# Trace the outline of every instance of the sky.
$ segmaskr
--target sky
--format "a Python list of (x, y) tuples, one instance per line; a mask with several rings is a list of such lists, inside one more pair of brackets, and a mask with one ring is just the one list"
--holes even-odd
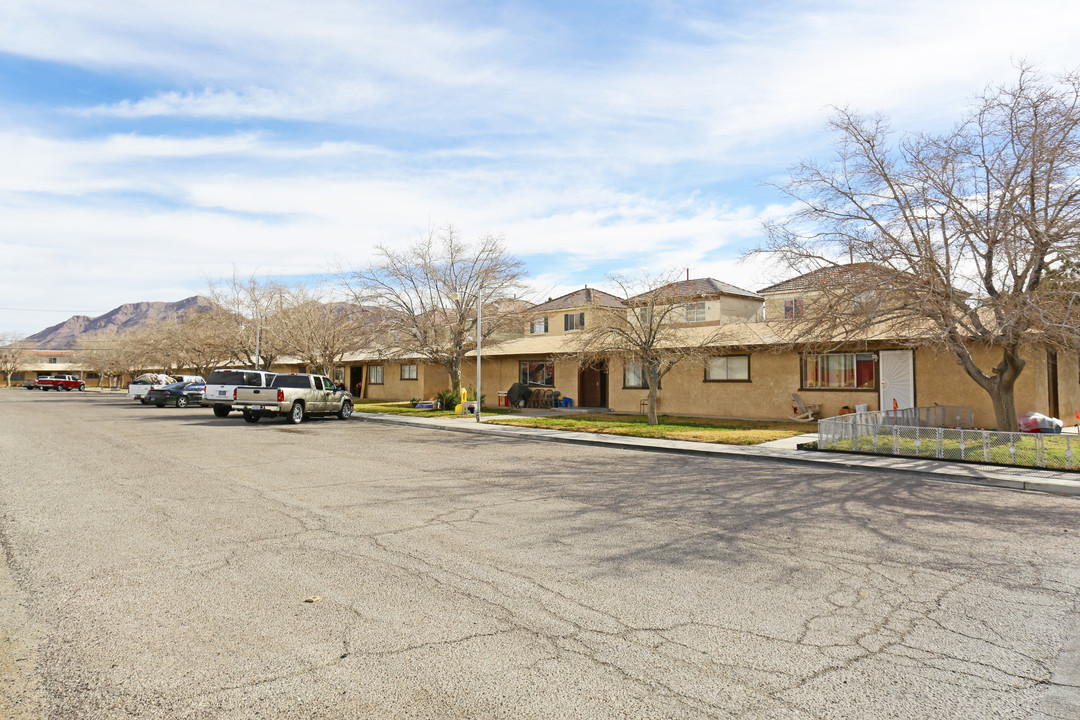
[(797, 160), (830, 157), (832, 140), (825, 126), (833, 106), (887, 114), (899, 130), (947, 130), (984, 86), (1011, 81), (1019, 59), (1052, 73), (1079, 67), (1080, 4), (1072, 0), (945, 0), (880, 2), (612, 0), (534, 1), (187, 0), (182, 3), (106, 0), (4, 0), (0, 5), (0, 333), (28, 335), (77, 315), (98, 316), (125, 302), (181, 300), (235, 275), (309, 284), (329, 283), (334, 268), (359, 268), (372, 260), (375, 246), (404, 248), (434, 228), (452, 224), (467, 241), (495, 233), (528, 267), (534, 299), (543, 300), (587, 285), (606, 289), (608, 274), (676, 270), (754, 290), (784, 278), (761, 261), (741, 259), (763, 239), (762, 222), (793, 210), (774, 186)]

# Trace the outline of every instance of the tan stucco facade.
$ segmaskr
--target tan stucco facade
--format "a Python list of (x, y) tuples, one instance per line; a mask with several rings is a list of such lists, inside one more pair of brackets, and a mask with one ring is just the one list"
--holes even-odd
[[(788, 419), (792, 414), (792, 393), (798, 392), (805, 402), (821, 405), (821, 417), (830, 417), (863, 404), (871, 411), (881, 409), (879, 395), (880, 377), (872, 389), (800, 389), (800, 353), (796, 351), (774, 352), (763, 350), (748, 352), (750, 373), (750, 381), (706, 381), (704, 367), (697, 362), (679, 365), (664, 377), (658, 397), (660, 414), (769, 419)], [(987, 393), (969, 377), (951, 355), (928, 348), (917, 348), (913, 352), (915, 406), (950, 405), (974, 408), (976, 426), (989, 428), (995, 425), (993, 406)], [(555, 368), (554, 389), (564, 395), (578, 399), (578, 367), (572, 360), (535, 353), (483, 359), (483, 386), (488, 405), (494, 405), (497, 392), (506, 390), (520, 378), (520, 361), (552, 361)], [(1045, 349), (1034, 347), (1022, 354), (1027, 364), (1015, 387), (1017, 414), (1032, 411), (1052, 415)], [(1080, 406), (1080, 370), (1076, 356), (1058, 356), (1058, 417), (1069, 423)], [(611, 361), (608, 368), (607, 406), (616, 412), (639, 413), (648, 390), (624, 387), (623, 361)], [(982, 367), (992, 367), (996, 354), (989, 348), (979, 348), (974, 354)], [(465, 362), (462, 375), (464, 385), (475, 385), (475, 363)], [(904, 349), (894, 346), (883, 346), (879, 349)], [(859, 352), (878, 352), (859, 348)]]

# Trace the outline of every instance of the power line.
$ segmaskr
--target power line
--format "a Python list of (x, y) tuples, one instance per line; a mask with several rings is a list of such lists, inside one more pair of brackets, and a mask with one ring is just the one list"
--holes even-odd
[(90, 315), (93, 313), (87, 311), (79, 310), (48, 309), (32, 308), (0, 307), (0, 310), (6, 311), (25, 312), (36, 312), (59, 313), (70, 313), (84, 315)]

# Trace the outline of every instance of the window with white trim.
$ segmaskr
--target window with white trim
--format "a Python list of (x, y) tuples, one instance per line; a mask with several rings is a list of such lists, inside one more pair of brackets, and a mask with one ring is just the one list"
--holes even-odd
[(705, 302), (689, 303), (685, 307), (685, 318), (687, 322), (702, 322), (706, 320), (706, 315), (707, 305)]
[(564, 314), (564, 330), (567, 331), (580, 330), (585, 328), (585, 316), (584, 311), (580, 313), (570, 313)]
[(632, 360), (627, 360), (624, 365), (624, 388), (646, 388), (645, 377), (641, 360), (634, 359)]
[(415, 381), (418, 377), (418, 365), (414, 363), (410, 364), (402, 364), (400, 367), (400, 380)]
[(374, 385), (379, 385), (383, 384), (383, 378), (384, 376), (383, 371), (384, 369), (382, 365), (368, 365), (368, 383)]
[(548, 323), (548, 319), (545, 315), (545, 317), (535, 319), (531, 322), (530, 329), (530, 333), (535, 334), (539, 334), (548, 333), (549, 329)]

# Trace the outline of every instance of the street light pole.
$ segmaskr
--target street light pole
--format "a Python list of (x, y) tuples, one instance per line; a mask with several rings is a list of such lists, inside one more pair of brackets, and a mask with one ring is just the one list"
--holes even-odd
[(477, 301), (476, 349), (477, 350), (476, 367), (476, 396), (475, 417), (478, 424), (481, 420), (481, 365), (482, 315), (482, 311), (481, 290), (478, 286), (476, 297)]
[(261, 370), (260, 346), (261, 332), (261, 324), (257, 322), (256, 329), (255, 363), (255, 370)]

